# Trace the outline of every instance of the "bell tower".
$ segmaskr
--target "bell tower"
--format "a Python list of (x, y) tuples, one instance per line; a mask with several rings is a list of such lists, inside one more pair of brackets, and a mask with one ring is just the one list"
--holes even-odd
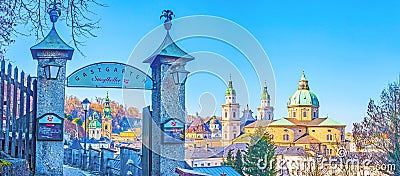
[(112, 129), (112, 114), (111, 116), (112, 111), (110, 107), (110, 102), (108, 92), (107, 92), (105, 100), (105, 106), (103, 112), (101, 127), (102, 126), (101, 134), (102, 132), (102, 137), (108, 137), (106, 138), (111, 139)]
[(222, 145), (225, 146), (232, 144), (232, 140), (239, 136), (240, 134), (240, 106), (236, 101), (236, 93), (234, 87), (233, 89), (233, 85), (231, 77), (230, 78), (228, 83), (228, 87), (225, 93), (225, 97), (226, 101), (222, 106)]
[(259, 117), (258, 115), (257, 120), (273, 120), (274, 118), (274, 112), (273, 114), (274, 108), (271, 106), (270, 101), (271, 101), (270, 96), (268, 92), (267, 86), (265, 82), (261, 98), (261, 105), (262, 106), (258, 107), (258, 111)]

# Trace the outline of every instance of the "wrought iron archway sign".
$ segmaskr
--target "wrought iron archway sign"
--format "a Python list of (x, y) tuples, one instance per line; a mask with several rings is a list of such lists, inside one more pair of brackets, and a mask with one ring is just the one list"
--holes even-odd
[(114, 62), (101, 62), (85, 66), (75, 71), (67, 77), (67, 87), (83, 87), (106, 88), (114, 88), (137, 89), (144, 89), (149, 90), (153, 89), (153, 82), (152, 78), (142, 71), (135, 67), (126, 64)]

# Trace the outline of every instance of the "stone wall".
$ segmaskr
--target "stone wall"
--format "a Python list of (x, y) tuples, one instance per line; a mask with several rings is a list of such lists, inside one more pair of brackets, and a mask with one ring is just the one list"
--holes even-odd
[(6, 158), (2, 160), (8, 161), (12, 163), (10, 166), (0, 166), (0, 175), (4, 175), (21, 176), (28, 176), (30, 173), (28, 162), (24, 159), (16, 158)]

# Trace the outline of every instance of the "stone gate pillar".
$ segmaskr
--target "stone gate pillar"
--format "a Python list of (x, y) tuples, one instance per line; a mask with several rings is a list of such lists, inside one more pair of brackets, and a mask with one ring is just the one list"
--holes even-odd
[[(66, 68), (66, 64), (67, 60), (71, 60), (74, 49), (66, 44), (58, 35), (54, 25), (61, 13), (58, 9), (57, 4), (54, 2), (48, 12), (53, 26), (48, 35), (39, 43), (30, 48), (33, 59), (38, 60), (37, 73), (38, 86), (37, 89), (37, 117), (40, 117), (48, 113), (53, 113), (63, 118), (64, 116), (64, 111)], [(47, 137), (42, 135), (40, 139), (37, 133), (36, 143), (36, 152), (35, 175), (63, 175), (63, 158), (64, 154), (63, 143), (63, 123), (59, 129), (61, 134), (54, 135), (49, 133)], [(53, 117), (49, 117), (44, 121), (53, 122)], [(57, 127), (50, 123), (49, 127)]]
[[(176, 45), (169, 34), (171, 27), (172, 11), (164, 11), (162, 16), (166, 18), (164, 23), (164, 27), (167, 31), (166, 37), (159, 48), (148, 58), (143, 63), (149, 63), (152, 71), (152, 76), (154, 83), (154, 87), (152, 91), (152, 122), (146, 122), (152, 124), (143, 124), (149, 127), (150, 132), (148, 151), (143, 153), (149, 153), (149, 158), (148, 163), (143, 163), (143, 167), (144, 173), (150, 172), (149, 175), (159, 176), (157, 175), (167, 176), (176, 175), (175, 168), (185, 168), (184, 154), (184, 136), (186, 116), (185, 103), (185, 82), (187, 74), (183, 68), (186, 62), (193, 60), (195, 58), (188, 54)], [(174, 79), (182, 73), (185, 74), (184, 79)]]

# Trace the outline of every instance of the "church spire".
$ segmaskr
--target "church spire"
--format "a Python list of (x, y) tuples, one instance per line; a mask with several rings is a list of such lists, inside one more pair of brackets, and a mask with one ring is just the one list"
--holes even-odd
[(304, 70), (303, 68), (301, 78), (299, 82), (298, 89), (299, 90), (309, 90), (308, 81), (306, 78), (305, 73), (304, 75)]
[(235, 95), (236, 95), (236, 93), (233, 87), (233, 84), (231, 74), (228, 82), (228, 87), (226, 91), (226, 96)]
[(112, 116), (111, 115), (112, 111), (110, 105), (110, 101), (108, 92), (107, 90), (105, 101), (105, 106), (103, 112), (104, 112), (104, 116), (102, 117), (106, 118), (110, 118), (111, 120)]
[(230, 76), (228, 86), (228, 88), (233, 88), (232, 82), (232, 78), (230, 74)]
[(263, 92), (262, 93), (261, 100), (265, 100), (270, 99), (270, 95), (269, 95), (266, 82), (264, 84)]

